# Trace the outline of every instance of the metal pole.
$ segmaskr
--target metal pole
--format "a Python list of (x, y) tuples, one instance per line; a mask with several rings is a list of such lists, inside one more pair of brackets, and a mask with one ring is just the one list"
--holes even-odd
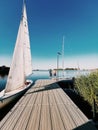
[(59, 65), (59, 54), (57, 54), (57, 79), (59, 76), (59, 71), (58, 73)]
[(96, 105), (95, 98), (93, 98), (93, 119), (95, 122), (96, 118)]
[(59, 51), (57, 54), (57, 80), (59, 77), (59, 55), (61, 55), (61, 53)]
[(63, 35), (63, 39), (62, 48), (62, 75), (64, 79), (64, 39), (65, 37)]

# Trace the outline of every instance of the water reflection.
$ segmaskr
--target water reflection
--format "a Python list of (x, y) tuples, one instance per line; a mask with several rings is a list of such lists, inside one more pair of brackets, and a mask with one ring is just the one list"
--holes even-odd
[[(49, 71), (33, 71), (32, 75), (31, 75), (27, 78), (33, 80), (34, 83), (37, 79), (48, 79), (49, 77)], [(7, 79), (7, 76), (3, 76), (5, 77), (0, 77), (0, 91), (2, 91), (5, 87)]]
[(38, 79), (48, 79), (49, 77), (49, 71), (47, 70), (43, 70), (41, 71), (33, 71), (33, 73), (30, 77), (30, 79), (33, 79), (31, 80), (36, 81)]
[(5, 87), (7, 79), (7, 76), (3, 76), (5, 77), (0, 77), (0, 91), (2, 91)]
[[(77, 77), (82, 75), (86, 75), (90, 74), (90, 71), (88, 70), (65, 70), (64, 73), (64, 78), (68, 78)], [(63, 77), (63, 72), (61, 71), (59, 71), (59, 77), (63, 78), (61, 77)]]

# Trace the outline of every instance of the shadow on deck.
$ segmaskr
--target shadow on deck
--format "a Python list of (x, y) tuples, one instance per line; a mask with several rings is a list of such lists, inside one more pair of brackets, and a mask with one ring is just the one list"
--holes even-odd
[(97, 129), (92, 121), (90, 121), (78, 127), (73, 129), (74, 130), (97, 130)]
[[(36, 93), (44, 91), (47, 91), (55, 89), (59, 89), (61, 87), (58, 85), (53, 85), (56, 83), (51, 83), (53, 84), (46, 85), (41, 88), (42, 89), (36, 90), (34, 92), (34, 90), (30, 92), (28, 92), (24, 95), (32, 94), (30, 93)], [(37, 87), (36, 86), (36, 88), (37, 88)], [(38, 86), (38, 88), (39, 88), (39, 87)], [(35, 89), (35, 88), (34, 87), (34, 89)]]

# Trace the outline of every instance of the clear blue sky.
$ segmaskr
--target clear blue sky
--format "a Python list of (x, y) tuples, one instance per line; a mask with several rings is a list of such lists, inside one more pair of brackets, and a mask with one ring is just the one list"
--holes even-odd
[[(31, 46), (32, 55), (33, 67), (35, 69), (42, 68), (56, 68), (56, 64), (57, 52), (62, 50), (62, 44), (63, 34), (65, 37), (65, 67), (76, 67), (78, 63), (79, 64), (81, 68), (87, 68), (97, 67), (98, 65), (98, 0), (26, 0), (26, 3), (28, 20), (30, 36)], [(22, 8), (22, 0), (0, 0), (0, 65), (10, 65), (11, 60), (15, 43), (18, 29), (20, 21)], [(60, 57), (60, 68), (61, 66), (61, 55)]]

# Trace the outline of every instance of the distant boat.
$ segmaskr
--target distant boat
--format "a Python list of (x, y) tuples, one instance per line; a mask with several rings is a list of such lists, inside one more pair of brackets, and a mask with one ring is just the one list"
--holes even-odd
[(17, 37), (16, 42), (16, 43), (13, 56), (12, 62), (9, 73), (5, 89), (4, 90), (0, 92), (0, 108), (2, 108), (8, 104), (13, 100), (17, 98), (17, 97), (23, 93), (32, 85), (33, 81), (31, 80), (26, 80), (26, 77), (30, 75), (32, 72), (32, 65), (31, 58), (30, 43), (28, 27), (27, 16), (26, 12), (26, 8), (25, 3), (23, 3), (23, 7), (22, 16), (20, 23), (20, 24)]

